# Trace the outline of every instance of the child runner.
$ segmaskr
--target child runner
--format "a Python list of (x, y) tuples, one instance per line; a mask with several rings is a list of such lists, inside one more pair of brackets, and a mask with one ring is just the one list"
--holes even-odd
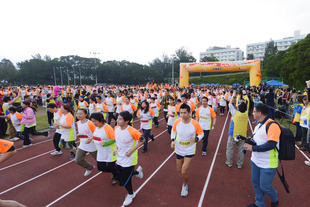
[(79, 120), (77, 123), (77, 128), (78, 134), (77, 136), (80, 140), (80, 144), (78, 148), (76, 153), (75, 162), (82, 167), (86, 169), (84, 176), (88, 176), (92, 171), (95, 167), (96, 166), (91, 165), (86, 159), (85, 161), (86, 154), (89, 153), (96, 161), (97, 155), (97, 149), (94, 143), (92, 142), (91, 141), (96, 127), (92, 122), (87, 119), (88, 115), (87, 113), (87, 109), (83, 108), (81, 108), (77, 110), (76, 115)]
[(76, 133), (74, 118), (74, 114), (69, 104), (62, 104), (60, 110), (62, 114), (59, 121), (55, 124), (56, 128), (60, 128), (61, 138), (59, 144), (59, 148), (63, 149), (64, 148), (68, 148), (70, 151), (70, 159), (75, 159), (76, 149), (75, 145)]
[(112, 186), (113, 186), (118, 183), (117, 177), (116, 166), (115, 161), (116, 163), (116, 155), (113, 155), (113, 151), (115, 150), (115, 133), (113, 129), (110, 125), (106, 124), (106, 121), (101, 113), (93, 113), (90, 118), (93, 123), (97, 128), (95, 130), (93, 134), (93, 142), (94, 142), (97, 149), (97, 167), (99, 171), (112, 173), (113, 177), (112, 178)]
[(55, 124), (60, 120), (60, 119), (62, 115), (61, 111), (58, 109), (55, 103), (51, 103), (47, 105), (47, 108), (52, 114), (53, 112), (54, 126), (56, 129), (56, 130), (53, 137), (53, 142), (55, 149), (55, 151), (50, 154), (53, 155), (61, 155), (62, 153), (61, 149), (59, 147), (59, 143), (61, 136), (61, 131), (58, 127), (57, 129)]
[(133, 191), (131, 179), (133, 174), (142, 179), (143, 175), (142, 167), (140, 165), (135, 171), (134, 169), (137, 164), (138, 158), (138, 153), (137, 149), (145, 142), (145, 138), (141, 134), (139, 131), (129, 125), (130, 120), (132, 119), (132, 115), (128, 111), (124, 111), (119, 114), (117, 121), (117, 125), (119, 125), (115, 127), (115, 133), (116, 147), (112, 154), (115, 156), (117, 152), (117, 168), (118, 178), (120, 186), (124, 186), (128, 192), (128, 193), (123, 204), (125, 206), (129, 205), (132, 202), (135, 195)]

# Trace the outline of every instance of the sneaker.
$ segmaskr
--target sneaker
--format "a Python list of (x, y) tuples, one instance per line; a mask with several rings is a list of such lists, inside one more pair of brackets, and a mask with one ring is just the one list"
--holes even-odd
[(50, 133), (49, 130), (46, 138), (50, 138)]
[(147, 152), (147, 149), (143, 149), (142, 152), (143, 153)]
[(130, 194), (132, 195), (128, 194), (127, 194), (125, 199), (123, 203), (123, 206), (127, 206), (131, 204), (133, 200), (133, 199), (135, 196), (135, 194)]
[(51, 153), (50, 154), (54, 156), (55, 155), (61, 155), (62, 153), (62, 151), (55, 151)]
[(227, 164), (229, 163), (225, 162), (226, 165), (231, 168), (232, 166), (232, 164)]
[(86, 170), (84, 174), (84, 176), (86, 176), (90, 175), (92, 171), (95, 167), (96, 166), (92, 166), (92, 169), (90, 170)]
[(243, 166), (242, 165), (238, 165), (238, 169), (242, 169)]
[(15, 137), (10, 139), (11, 142), (14, 142), (20, 139), (17, 137)]
[(139, 173), (135, 176), (141, 179), (143, 178), (143, 170), (141, 166), (139, 166), (136, 171)]
[(310, 161), (305, 161), (305, 164), (309, 166), (310, 166)]
[(51, 129), (55, 129), (52, 124), (51, 126), (50, 124), (49, 128)]
[(29, 137), (29, 139), (32, 143), (33, 141), (33, 139)]
[(114, 186), (119, 183), (119, 181), (115, 179), (112, 179), (112, 186)]
[(182, 185), (181, 197), (186, 197), (188, 194), (188, 185)]
[(202, 156), (206, 156), (207, 153), (203, 151), (202, 154)]
[(74, 160), (75, 158), (75, 154), (72, 152), (70, 152), (69, 156), (70, 160)]
[(23, 145), (22, 149), (23, 148), (26, 148), (30, 146), (32, 146), (32, 144), (27, 144), (29, 145)]
[(154, 139), (154, 135), (152, 134), (151, 133), (150, 137), (152, 141), (156, 140)]

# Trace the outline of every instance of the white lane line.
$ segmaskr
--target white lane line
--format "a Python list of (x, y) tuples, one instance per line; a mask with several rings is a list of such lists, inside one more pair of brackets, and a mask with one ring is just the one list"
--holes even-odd
[[(48, 207), (54, 204), (71, 193), (79, 188), (97, 176), (102, 172), (100, 172), (98, 173), (92, 177), (82, 183), (65, 194), (52, 202), (45, 207)], [(169, 159), (174, 153), (174, 152), (159, 166), (153, 173), (139, 188), (136, 192), (136, 195), (143, 187), (157, 172)], [(154, 138), (158, 137), (159, 136), (168, 130), (165, 130), (159, 134), (155, 137)], [(138, 148), (139, 150), (142, 146), (139, 148)], [(149, 143), (151, 141), (150, 139)]]
[(150, 175), (146, 181), (145, 181), (135, 192), (137, 195), (138, 193), (149, 181), (162, 167), (171, 157), (174, 153), (173, 151), (162, 164), (151, 174), (153, 175)]
[(212, 172), (215, 162), (219, 148), (223, 135), (225, 128), (229, 115), (229, 113), (228, 113), (225, 121), (221, 135), (218, 143), (217, 148), (214, 155), (211, 166), (209, 170), (209, 171), (204, 187), (201, 195), (200, 198), (199, 202), (198, 207), (201, 207), (204, 199), (208, 184), (209, 183)]
[(41, 154), (34, 157), (32, 157), (28, 159), (21, 161), (5, 167), (0, 169), (0, 171), (4, 170), (9, 168), (23, 163), (31, 160), (42, 156), (49, 153), (53, 152), (55, 150), (52, 150)]
[(45, 206), (48, 207), (54, 204), (71, 193), (79, 188), (93, 179), (102, 173), (103, 172), (100, 172), (98, 173), (92, 177), (82, 183), (71, 190), (69, 191), (65, 194), (55, 200), (47, 205)]
[(69, 161), (52, 169), (45, 172), (39, 175), (25, 181), (6, 190), (1, 192), (0, 195), (1, 195), (10, 191), (25, 184), (45, 175), (55, 170), (68, 164), (74, 161), (75, 160), (70, 160), (72, 161)]
[[(295, 144), (296, 149), (309, 161), (310, 161), (310, 158), (302, 151), (301, 151), (299, 147)], [(253, 130), (251, 126), (252, 135), (253, 134)], [(251, 127), (250, 121), (249, 124)]]
[[(30, 148), (33, 146), (47, 142), (54, 140), (52, 139), (47, 139), (47, 140), (36, 143), (31, 145)], [(20, 150), (24, 149), (28, 149), (30, 147), (22, 148), (23, 147), (16, 149), (17, 151)]]

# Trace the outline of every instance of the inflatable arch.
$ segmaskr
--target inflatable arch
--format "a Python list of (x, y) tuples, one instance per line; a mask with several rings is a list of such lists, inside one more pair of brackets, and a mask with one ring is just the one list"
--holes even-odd
[(261, 82), (261, 60), (250, 60), (246, 61), (233, 61), (217, 62), (213, 62), (191, 63), (180, 63), (180, 73), (179, 86), (182, 87), (188, 87), (189, 83), (189, 73), (192, 72), (223, 72), (244, 71), (249, 71), (250, 77), (250, 85), (253, 86), (258, 86)]

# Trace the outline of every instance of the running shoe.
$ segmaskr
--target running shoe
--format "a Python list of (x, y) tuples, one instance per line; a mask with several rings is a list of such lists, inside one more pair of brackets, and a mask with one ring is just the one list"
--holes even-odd
[(115, 179), (112, 179), (112, 186), (114, 186), (119, 183), (119, 181)]
[(92, 169), (90, 170), (86, 170), (84, 174), (84, 176), (86, 176), (90, 175), (92, 171), (95, 167), (96, 166), (92, 166)]
[(50, 154), (54, 156), (57, 155), (61, 155), (62, 153), (62, 151), (55, 151), (51, 153)]
[(49, 128), (51, 129), (55, 129), (53, 125), (50, 125)]
[(29, 145), (23, 145), (22, 149), (23, 148), (26, 148), (32, 146), (32, 144), (27, 144)]
[(309, 166), (310, 166), (310, 161), (305, 161), (305, 164)]
[(207, 153), (203, 151), (202, 154), (202, 156), (206, 156)]
[(75, 158), (75, 154), (72, 152), (70, 152), (69, 156), (70, 160), (74, 160)]
[(154, 135), (152, 134), (151, 133), (150, 137), (152, 141), (156, 140), (154, 139)]
[(20, 139), (17, 137), (13, 137), (15, 138), (11, 138), (10, 141), (14, 142)]
[(141, 179), (143, 178), (143, 170), (141, 166), (139, 166), (136, 171), (139, 173), (135, 176)]
[(226, 165), (231, 168), (232, 166), (232, 164), (227, 164), (229, 163), (225, 162)]
[(133, 200), (134, 196), (135, 198), (135, 193), (131, 194), (132, 195), (128, 194), (127, 194), (125, 199), (123, 203), (123, 206), (127, 206), (131, 204)]
[(46, 137), (46, 138), (50, 138), (50, 132), (48, 130), (48, 133)]
[(188, 185), (182, 185), (181, 197), (186, 197), (188, 194)]

